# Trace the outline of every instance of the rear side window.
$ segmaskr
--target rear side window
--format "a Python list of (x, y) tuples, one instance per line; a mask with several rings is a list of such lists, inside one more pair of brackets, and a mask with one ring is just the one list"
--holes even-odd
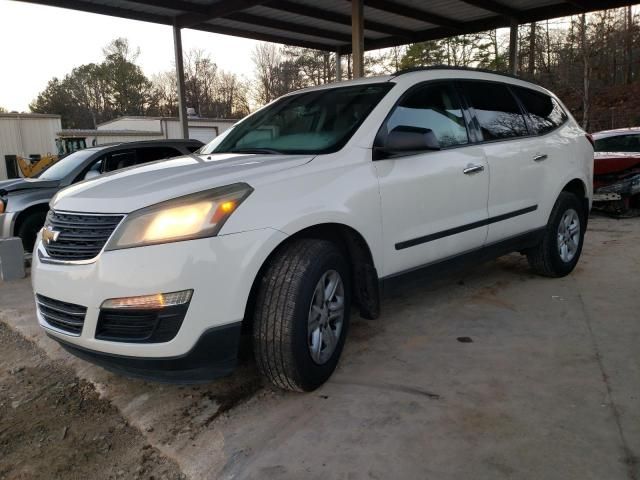
[(620, 135), (607, 137), (595, 140), (595, 152), (640, 152), (640, 134), (630, 134), (628, 135)]
[(485, 141), (498, 140), (529, 135), (526, 124), (518, 103), (505, 84), (478, 81), (476, 82), (463, 82), (462, 87), (469, 104), (473, 108)]
[(126, 151), (120, 151), (114, 152), (106, 156), (105, 160), (102, 164), (102, 172), (104, 173), (122, 169), (136, 165), (138, 161), (135, 150), (130, 150)]
[(147, 147), (138, 149), (138, 159), (137, 164), (145, 163), (156, 160), (166, 159), (182, 155), (182, 153), (176, 149), (171, 147)]
[(443, 84), (423, 86), (407, 95), (396, 107), (387, 121), (386, 129), (388, 133), (398, 126), (406, 126), (430, 129), (434, 133), (442, 148), (466, 144), (469, 142), (466, 125), (458, 98), (451, 86)]
[(556, 100), (548, 95), (527, 88), (519, 87), (513, 87), (514, 91), (523, 104), (528, 113), (535, 134), (545, 134), (557, 128), (566, 122), (568, 116)]

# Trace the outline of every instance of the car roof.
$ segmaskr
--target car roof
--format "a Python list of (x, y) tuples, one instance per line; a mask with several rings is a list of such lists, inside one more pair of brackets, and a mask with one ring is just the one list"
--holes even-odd
[(627, 128), (623, 128), (607, 130), (602, 131), (594, 133), (593, 136), (595, 138), (603, 138), (628, 134), (640, 134), (640, 127), (629, 127)]
[(420, 67), (397, 71), (393, 74), (361, 78), (309, 87), (291, 92), (283, 96), (295, 95), (299, 93), (357, 85), (376, 84), (393, 81), (410, 81), (414, 80), (417, 82), (431, 80), (447, 79), (500, 81), (509, 84), (534, 89), (544, 93), (549, 94), (555, 97), (553, 93), (537, 84), (531, 82), (515, 75), (486, 69), (467, 67), (460, 67), (441, 65)]

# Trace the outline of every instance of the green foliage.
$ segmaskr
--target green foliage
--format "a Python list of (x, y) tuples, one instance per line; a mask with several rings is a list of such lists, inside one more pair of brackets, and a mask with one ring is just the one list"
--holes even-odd
[(152, 98), (151, 94), (152, 84), (134, 62), (138, 53), (132, 53), (126, 39), (119, 38), (110, 43), (104, 50), (105, 58), (101, 63), (85, 64), (75, 68), (62, 79), (53, 78), (30, 106), (31, 111), (38, 113), (54, 113), (62, 115), (63, 128), (95, 128), (96, 124), (106, 121), (121, 115), (144, 115), (151, 106)]
[(501, 70), (505, 69), (505, 62), (506, 58), (499, 45), (496, 30), (482, 33), (463, 35), (413, 44), (407, 47), (400, 61), (401, 68), (406, 69), (429, 66), (441, 65), (454, 66), (477, 67)]
[(140, 52), (131, 53), (127, 39), (118, 38), (104, 49), (105, 61), (97, 67), (95, 78), (90, 70), (88, 80), (97, 79), (103, 81), (102, 85), (108, 88), (109, 102), (113, 107), (113, 112), (116, 116), (125, 115), (143, 115), (147, 109), (150, 100), (152, 85), (135, 61)]
[(426, 66), (443, 64), (445, 61), (445, 55), (442, 45), (437, 41), (429, 41), (413, 44), (411, 44), (406, 50), (400, 61), (400, 65), (401, 69), (407, 69)]

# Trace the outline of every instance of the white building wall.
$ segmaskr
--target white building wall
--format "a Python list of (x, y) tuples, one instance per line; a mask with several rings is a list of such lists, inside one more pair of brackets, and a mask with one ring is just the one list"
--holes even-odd
[(154, 117), (147, 118), (139, 117), (141, 118), (131, 117), (122, 117), (96, 126), (98, 130), (126, 130), (149, 131), (160, 131), (160, 118)]
[[(117, 119), (98, 125), (97, 130), (130, 130), (155, 132), (162, 131), (164, 134), (164, 138), (173, 139), (177, 139), (182, 138), (181, 133), (179, 120), (175, 118), (163, 117), (122, 117)], [(192, 137), (197, 134), (197, 138), (202, 140), (207, 134), (207, 130), (210, 135), (209, 140), (229, 129), (237, 120), (198, 118), (190, 118), (188, 122), (189, 128), (192, 129)]]
[(39, 155), (56, 154), (57, 150), (55, 142), (56, 134), (61, 128), (61, 121), (59, 116), (30, 114), (0, 114), (0, 179), (7, 179), (5, 155), (16, 155), (24, 157), (31, 155)]
[[(214, 120), (190, 119), (188, 123), (190, 134), (190, 138), (197, 139), (204, 141), (209, 141), (230, 128), (237, 121)], [(178, 120), (166, 119), (162, 121), (163, 128), (166, 128), (167, 138), (173, 139), (177, 139), (181, 138), (181, 128)], [(206, 140), (202, 134), (203, 131), (209, 133), (210, 137)]]

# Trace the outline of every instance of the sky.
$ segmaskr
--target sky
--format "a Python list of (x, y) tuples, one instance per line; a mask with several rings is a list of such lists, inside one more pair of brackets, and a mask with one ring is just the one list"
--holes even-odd
[[(0, 106), (10, 111), (28, 111), (28, 106), (53, 76), (62, 77), (78, 65), (100, 61), (103, 57), (102, 48), (117, 37), (127, 37), (131, 46), (141, 48), (137, 62), (147, 76), (172, 68), (174, 57), (172, 27), (57, 8), (30, 4), (9, 0), (0, 0)], [(191, 30), (182, 30), (183, 52), (198, 47), (209, 53), (221, 69), (248, 76), (252, 75), (251, 51), (258, 42), (252, 40)]]

